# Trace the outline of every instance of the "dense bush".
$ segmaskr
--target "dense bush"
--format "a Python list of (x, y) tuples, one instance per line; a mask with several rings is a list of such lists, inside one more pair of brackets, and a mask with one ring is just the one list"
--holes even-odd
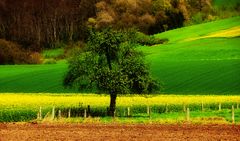
[(64, 52), (66, 58), (67, 58), (78, 55), (79, 54), (82, 52), (84, 47), (86, 46), (84, 42), (79, 41), (79, 42), (69, 44), (65, 49)]
[(41, 64), (43, 59), (42, 58), (41, 54), (37, 52), (31, 52), (33, 53), (28, 53), (29, 57), (29, 58), (26, 63), (31, 64)]
[(56, 64), (58, 62), (56, 60), (51, 58), (52, 59), (45, 59), (43, 63), (46, 64)]
[(149, 36), (139, 32), (137, 35), (136, 41), (137, 40), (136, 42), (141, 45), (145, 45), (150, 46), (158, 44), (162, 44), (168, 41), (168, 39), (164, 39), (156, 38), (153, 36)]
[(21, 48), (21, 46), (15, 43), (9, 41), (3, 40), (5, 39), (0, 39), (0, 64), (38, 64), (42, 62), (42, 58), (40, 54), (36, 52), (34, 52), (32, 53)]

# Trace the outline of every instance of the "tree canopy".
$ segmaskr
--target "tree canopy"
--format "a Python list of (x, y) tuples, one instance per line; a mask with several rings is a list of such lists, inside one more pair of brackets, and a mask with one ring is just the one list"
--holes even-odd
[(69, 70), (66, 75), (64, 81), (64, 86), (76, 86), (80, 89), (95, 89), (102, 93), (109, 93), (111, 97), (109, 115), (113, 116), (114, 114), (117, 94), (129, 94), (133, 93), (138, 94), (143, 94), (152, 93), (155, 91), (159, 90), (159, 83), (150, 76), (149, 68), (144, 59), (144, 54), (140, 51), (136, 49), (135, 39), (136, 33), (134, 30), (124, 31), (118, 31), (108, 28), (99, 32), (92, 30), (90, 34), (86, 48), (84, 48), (82, 52), (76, 55), (69, 60)]

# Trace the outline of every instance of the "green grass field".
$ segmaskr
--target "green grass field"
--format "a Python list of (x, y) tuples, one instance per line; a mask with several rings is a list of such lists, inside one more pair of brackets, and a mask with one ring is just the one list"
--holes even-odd
[(239, 10), (240, 8), (240, 1), (238, 0), (212, 0), (213, 3), (212, 6), (214, 13), (215, 14), (211, 13), (217, 17), (214, 18), (219, 19), (225, 19), (230, 17), (239, 16), (240, 14)]
[(150, 47), (142, 47), (142, 50), (147, 54), (147, 58), (150, 62), (153, 75), (164, 83), (165, 89), (162, 93), (180, 93), (187, 94), (191, 93), (227, 94), (240, 94), (240, 88), (240, 32), (233, 32), (240, 29), (240, 17), (236, 17), (234, 18), (202, 24), (178, 29), (155, 35), (156, 37), (163, 38), (167, 38), (170, 40), (167, 44)]
[[(155, 35), (155, 37), (169, 39), (169, 42), (162, 45), (158, 45), (150, 47), (140, 47), (146, 54), (147, 61), (150, 63), (152, 73), (154, 77), (158, 79), (163, 83), (164, 87), (161, 93), (168, 94), (240, 94), (240, 32), (238, 32), (240, 28), (240, 17), (228, 18), (230, 19), (221, 20), (203, 24), (191, 26), (169, 31)], [(12, 66), (8, 65), (4, 66), (0, 66), (0, 92), (27, 92), (31, 93), (36, 92), (61, 93), (76, 92), (76, 90), (65, 89), (62, 85), (63, 77), (67, 69), (66, 61), (61, 61), (56, 64), (46, 65), (16, 65)]]
[(240, 3), (239, 0), (213, 0), (213, 5), (216, 6), (222, 6), (229, 7), (233, 7)]
[(42, 56), (47, 59), (48, 58), (57, 58), (63, 56), (64, 56), (64, 49), (62, 48), (60, 48), (58, 49), (45, 50), (42, 52)]
[(77, 92), (73, 90), (64, 89), (62, 85), (63, 81), (63, 77), (66, 71), (67, 67), (66, 63), (65, 61), (61, 61), (56, 64), (42, 65), (17, 65), (11, 66), (13, 65), (0, 66), (0, 70), (1, 74), (0, 77), (0, 92), (37, 92), (35, 93), (42, 92), (58, 93), (61, 92)]

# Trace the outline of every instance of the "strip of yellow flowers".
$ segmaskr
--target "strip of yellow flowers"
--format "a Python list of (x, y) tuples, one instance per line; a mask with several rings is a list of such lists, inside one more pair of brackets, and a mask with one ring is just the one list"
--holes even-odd
[[(23, 107), (30, 106), (28, 107), (49, 106), (61, 106), (65, 107), (82, 105), (83, 106), (90, 105), (94, 107), (103, 106), (108, 106), (110, 101), (109, 95), (84, 94), (57, 94), (35, 93), (0, 93), (0, 108), (13, 107)], [(194, 104), (203, 103), (207, 104), (214, 103), (227, 103), (231, 102), (236, 103), (240, 103), (240, 96), (216, 95), (154, 95), (150, 96), (146, 95), (121, 95), (117, 97), (117, 106), (123, 106), (146, 105), (155, 105), (172, 104), (176, 105), (181, 104)]]

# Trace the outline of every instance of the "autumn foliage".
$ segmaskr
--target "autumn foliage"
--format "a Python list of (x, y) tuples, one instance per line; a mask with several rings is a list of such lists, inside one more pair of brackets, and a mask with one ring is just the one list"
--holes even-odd
[(80, 41), (86, 41), (89, 35), (88, 28), (93, 27), (100, 29), (105, 28), (110, 26), (116, 29), (123, 29), (135, 27), (141, 32), (148, 34), (153, 34), (176, 28), (181, 27), (194, 21), (193, 17), (200, 14), (202, 19), (213, 19), (213, 13), (212, 0), (0, 0), (0, 38), (16, 42), (26, 48), (30, 48), (31, 50), (38, 51), (44, 48), (54, 48), (57, 42), (64, 42), (66, 43)]
[(7, 41), (3, 39), (0, 39), (0, 64), (37, 64), (42, 63), (42, 58), (40, 54), (36, 52), (33, 52), (27, 51), (21, 48), (21, 46), (15, 43)]
[(152, 34), (184, 26), (184, 24), (191, 22), (191, 16), (199, 12), (204, 12), (208, 15), (212, 10), (211, 3), (213, 2), (210, 0), (111, 0), (113, 1), (106, 0), (102, 0), (96, 4), (96, 8), (95, 27), (98, 28), (104, 28), (107, 26), (111, 26), (118, 29), (133, 27), (138, 28), (142, 32), (148, 34)]

